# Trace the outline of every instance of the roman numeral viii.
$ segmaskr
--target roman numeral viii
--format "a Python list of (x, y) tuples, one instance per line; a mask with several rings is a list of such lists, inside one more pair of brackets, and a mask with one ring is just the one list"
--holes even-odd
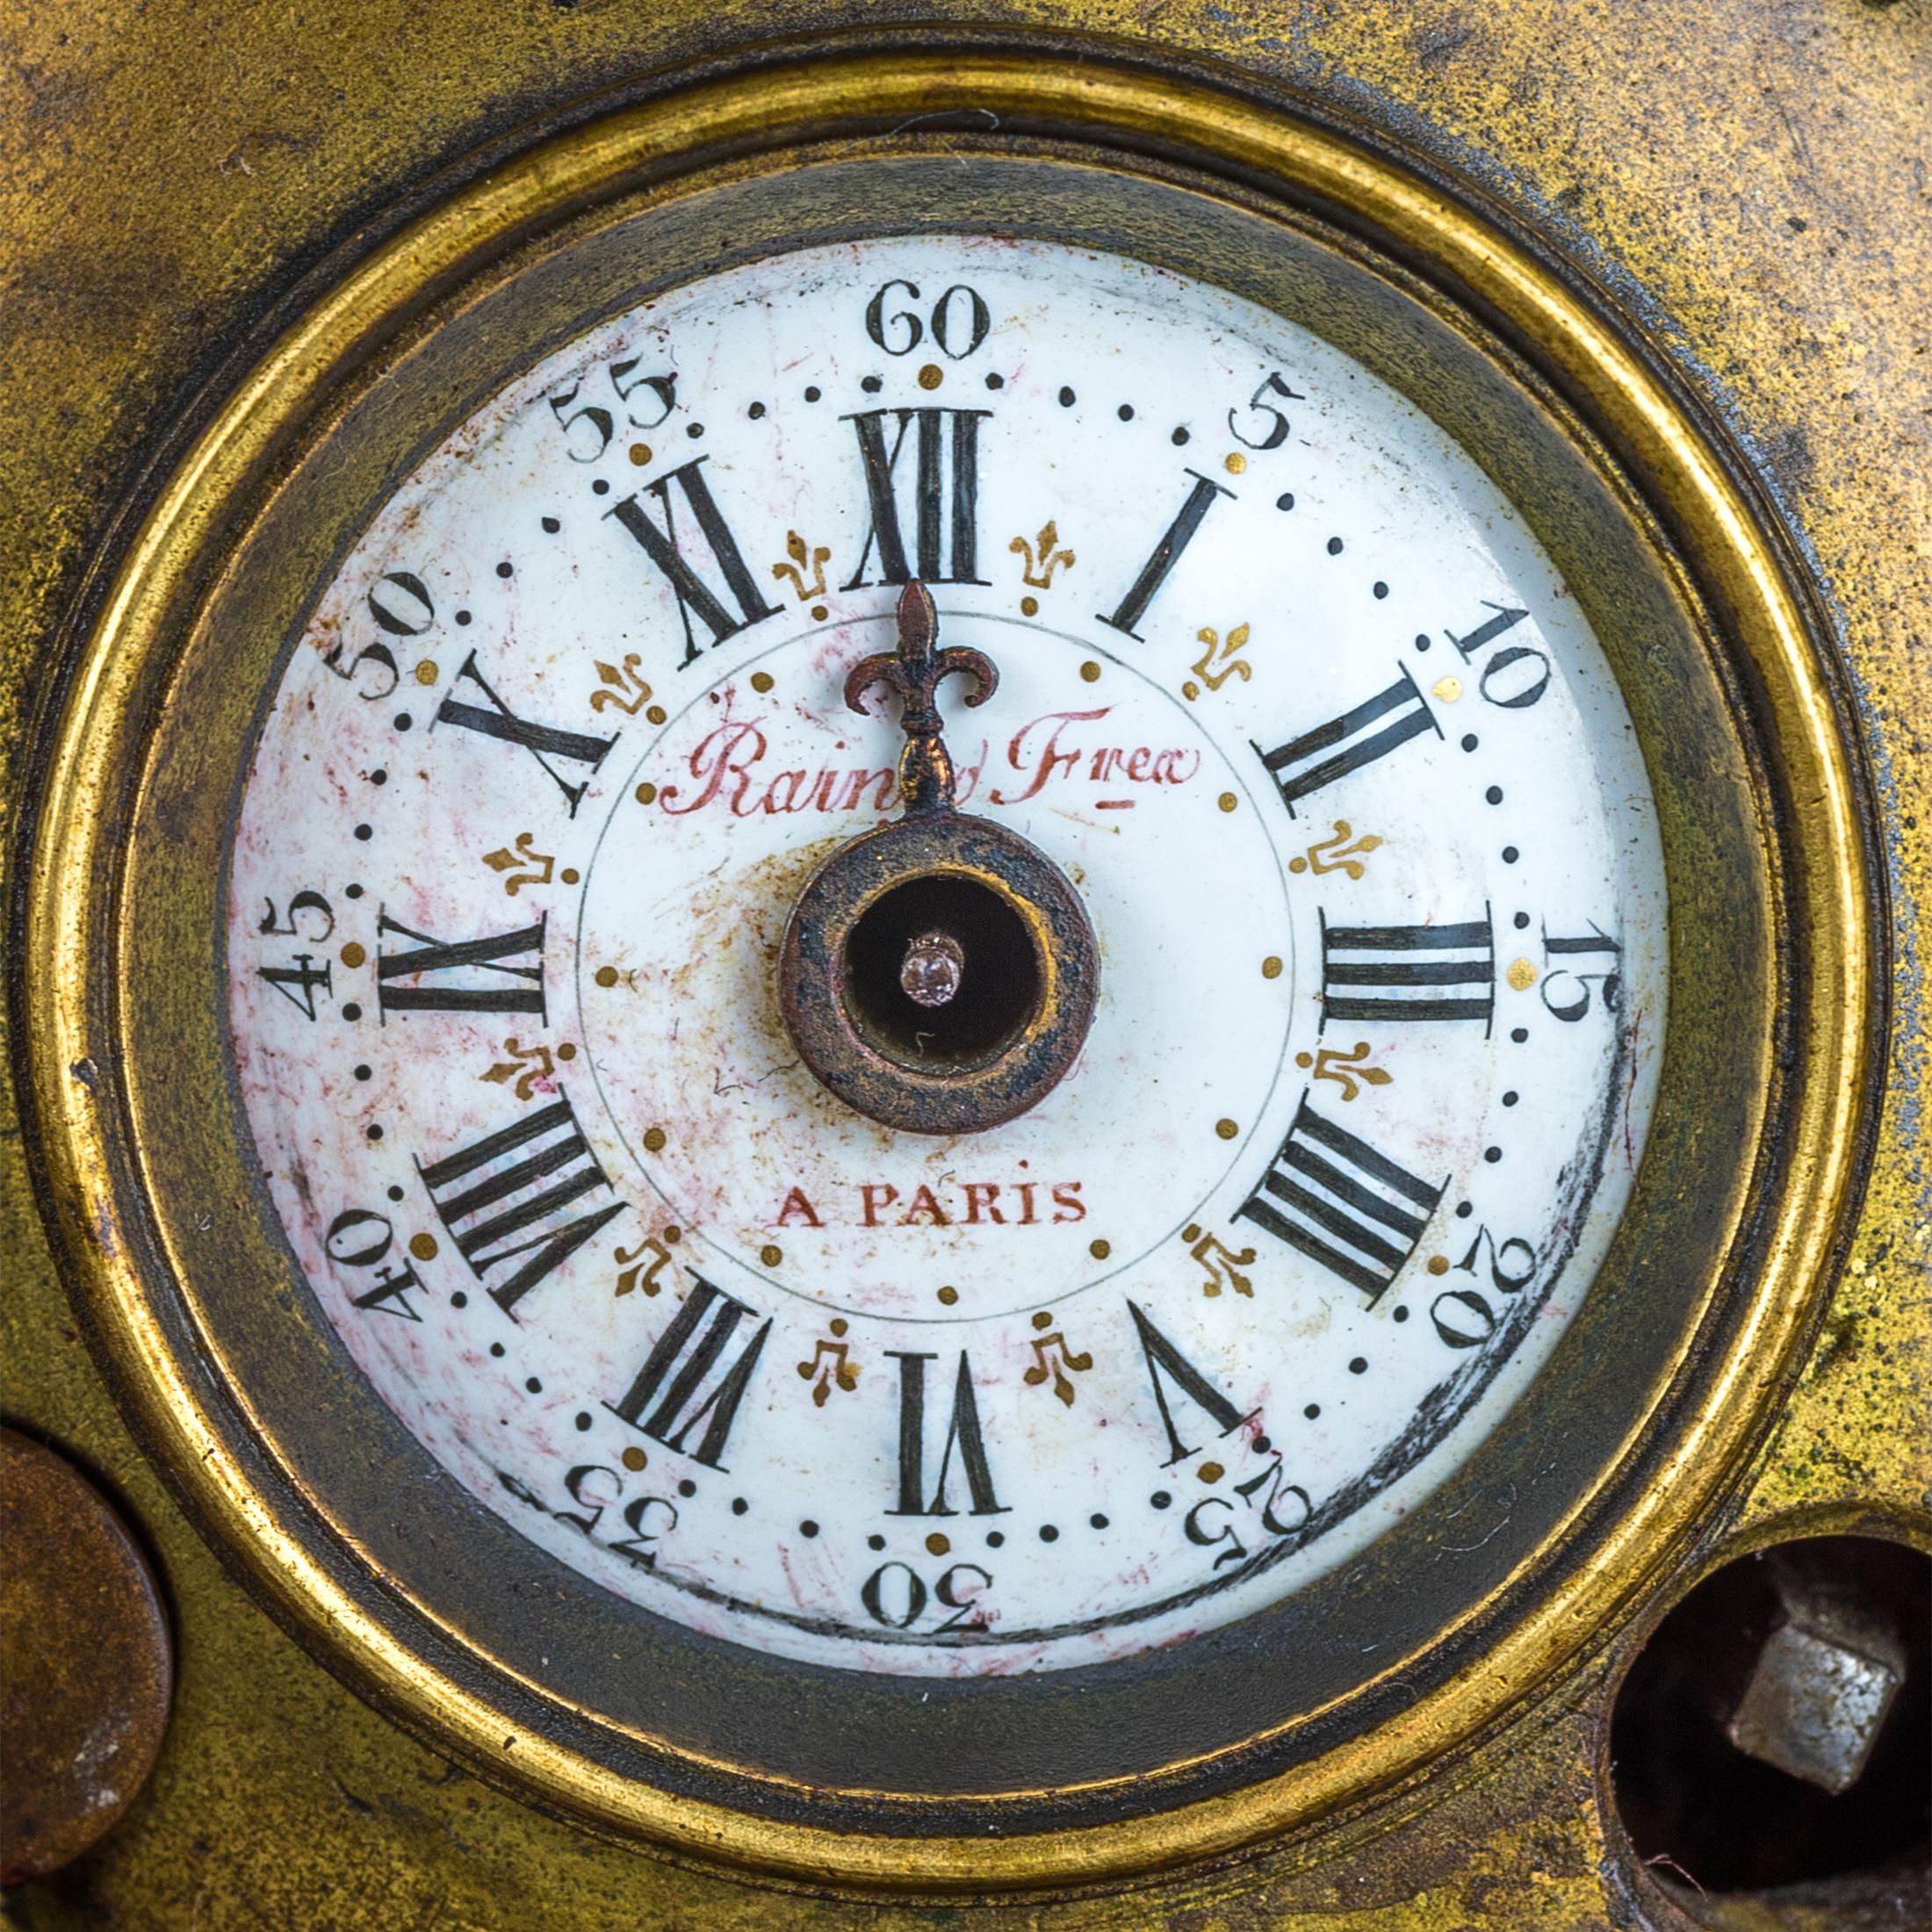
[(419, 1172), (446, 1230), (478, 1279), (487, 1281), (488, 1271), (516, 1263), (510, 1272), (488, 1287), (490, 1296), (506, 1313), (623, 1210), (617, 1200), (573, 1219), (559, 1220), (564, 1210), (584, 1195), (612, 1186), (583, 1138), (566, 1097), (560, 1092), (554, 1101), (533, 1109), (506, 1128), (432, 1164), (417, 1163)]
[[(922, 582), (984, 582), (977, 574), (978, 423), (990, 411), (931, 407), (901, 407), (859, 413), (844, 418), (854, 426), (868, 497), (869, 523), (856, 574), (842, 588), (851, 590), (869, 583), (903, 584), (914, 573)], [(913, 455), (910, 501), (912, 513), (913, 569), (909, 569), (899, 493), (895, 485), (910, 431)], [(879, 574), (875, 580), (866, 574), (876, 548)], [(895, 421), (890, 442), (885, 426), (888, 416)]]
[[(448, 944), (390, 919), (384, 909), (378, 916), (378, 933), (417, 941), (413, 948), (377, 953), (378, 999), (383, 1013), (429, 1010), (505, 1013), (531, 1013), (545, 1018), (543, 958), (547, 914), (532, 926), (499, 935)], [(451, 976), (432, 984), (422, 984), (430, 975)], [(531, 955), (534, 963), (515, 963)]]
[(1481, 1020), (1487, 1029), (1493, 1014), (1496, 971), (1489, 919), (1460, 924), (1352, 927), (1330, 925), (1322, 914), (1323, 1027), (1329, 1020), (1366, 1021)]
[[(714, 646), (777, 611), (763, 596), (709, 487), (702, 465), (709, 458), (698, 458), (665, 473), (642, 492), (657, 501), (659, 518), (655, 520), (635, 494), (607, 511), (637, 542), (672, 586), (687, 645), (681, 669), (696, 661), (700, 654), (693, 617), (710, 633), (709, 645)], [(693, 560), (699, 556), (723, 583), (723, 596), (700, 573)], [(681, 494), (694, 530), (681, 537), (675, 500)]]
[(1309, 1107), (1304, 1096), (1287, 1140), (1255, 1193), (1235, 1211), (1366, 1294), (1372, 1308), (1418, 1244), (1447, 1182), (1431, 1186)]
[[(483, 677), (473, 652), (469, 653), (452, 683), (451, 693), (441, 701), (435, 721), (523, 746), (530, 753), (563, 793), (573, 818), (589, 781), (616, 739), (533, 723), (515, 716)], [(573, 786), (551, 760), (588, 766), (588, 773)], [(482, 706), (456, 696), (457, 689), (467, 682), (487, 701)]]
[(948, 1484), (956, 1450), (973, 1515), (1005, 1513), (1007, 1507), (998, 1502), (986, 1451), (967, 1352), (962, 1349), (953, 1388), (951, 1413), (929, 1499), (926, 1484), (926, 1366), (937, 1358), (929, 1353), (889, 1352), (900, 1366), (898, 1503), (888, 1514), (911, 1516), (949, 1516), (956, 1513), (948, 1499)]
[[(606, 1406), (618, 1417), (667, 1447), (728, 1474), (721, 1458), (772, 1324), (768, 1317), (732, 1357), (729, 1344), (751, 1309), (692, 1271), (693, 1286), (622, 1400)], [(687, 1438), (703, 1424), (696, 1449), (686, 1450)]]
[(1254, 746), (1274, 778), (1292, 818), (1297, 801), (1385, 756), (1420, 733), (1442, 732), (1407, 668), (1403, 667), (1395, 682), (1370, 699), (1271, 752)]

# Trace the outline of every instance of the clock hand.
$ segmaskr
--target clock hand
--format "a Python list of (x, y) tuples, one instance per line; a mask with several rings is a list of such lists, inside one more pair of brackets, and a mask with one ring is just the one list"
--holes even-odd
[(907, 739), (899, 762), (899, 789), (908, 817), (953, 811), (955, 776), (944, 739), (937, 696), (940, 684), (948, 674), (971, 675), (977, 687), (964, 699), (970, 709), (984, 703), (998, 688), (998, 673), (988, 655), (976, 649), (952, 645), (934, 650), (939, 622), (931, 595), (921, 581), (908, 582), (897, 609), (898, 640), (894, 652), (869, 654), (847, 676), (844, 696), (849, 709), (864, 713), (863, 695), (875, 684), (885, 684), (902, 702), (901, 726)]
[(1099, 983), (1098, 945), (1078, 895), (1060, 869), (1022, 836), (995, 821), (956, 809), (955, 767), (944, 741), (938, 690), (948, 674), (970, 675), (968, 708), (983, 703), (998, 688), (998, 671), (984, 652), (938, 643), (938, 616), (924, 583), (912, 580), (898, 600), (895, 649), (861, 659), (845, 680), (846, 703), (862, 714), (869, 689), (879, 685), (900, 700), (904, 742), (898, 774), (904, 815), (848, 840), (818, 868), (792, 910), (780, 952), (780, 1009), (802, 1060), (821, 1084), (847, 1104), (889, 1126), (934, 1135), (970, 1132), (997, 1125), (1037, 1104), (1071, 1070), (1092, 1020)]

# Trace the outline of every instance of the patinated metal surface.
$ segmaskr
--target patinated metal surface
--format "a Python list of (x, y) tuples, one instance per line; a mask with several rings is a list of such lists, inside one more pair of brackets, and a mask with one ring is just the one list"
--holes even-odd
[[(1355, 111), (1483, 181), (1618, 287), (1758, 455), (1827, 588), (1880, 810), (1896, 934), (1886, 1092), (1864, 1213), (1817, 1344), (1753, 1474), (1708, 1532), (1709, 1557), (1803, 1526), (1923, 1533), (1927, 1470), (1920, 936), (1932, 789), (1923, 759), (1928, 374), (1923, 130), (1932, 113), (1924, 4), (1520, 6), (972, 7), (898, 10), (898, 17), (1118, 31), (1145, 55), (1165, 47), (1220, 56)], [(387, 8), (253, 9), (214, 17), (179, 4), (11, 17), (4, 173), (9, 578), (4, 598), (11, 804), (18, 801), (60, 626), (141, 468), (213, 364), (333, 242), (422, 195), (433, 170), (596, 89), (772, 31), (753, 7)], [(917, 1924), (933, 1913), (781, 1897), (583, 1837), (450, 1770), (332, 1683), (227, 1582), (120, 1427), (66, 1306), (34, 1214), (20, 1143), (9, 1140), (5, 1186), (10, 1406), (78, 1446), (120, 1484), (162, 1554), (185, 1639), (179, 1719), (150, 1792), (94, 1857), (13, 1907), (26, 1923), (66, 1924), (87, 1910), (129, 1925)], [(1423, 1793), (1400, 1794), (1320, 1843), (1056, 1912), (1065, 1925), (1602, 1925), (1636, 1878), (1618, 1868), (1596, 1760), (1614, 1647)], [(873, 11), (797, 9), (789, 30), (878, 23)], [(1036, 1907), (983, 1913), (984, 1924), (1035, 1922)]]
[(111, 1829), (136, 1799), (159, 1750), (168, 1718), (172, 1665), (165, 1615), (148, 1563), (106, 1499), (72, 1464), (12, 1430), (0, 1430), (0, 1745), (7, 1765), (0, 1787), (0, 1885), (13, 1885), (60, 1870)]

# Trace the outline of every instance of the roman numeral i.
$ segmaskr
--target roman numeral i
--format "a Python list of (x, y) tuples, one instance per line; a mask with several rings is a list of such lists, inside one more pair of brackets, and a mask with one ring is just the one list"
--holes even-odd
[(1193, 479), (1193, 487), (1112, 615), (1100, 614), (1099, 620), (1139, 641), (1143, 641), (1137, 629), (1153, 599), (1166, 580), (1217, 498), (1235, 494), (1199, 472), (1189, 469), (1186, 473)]

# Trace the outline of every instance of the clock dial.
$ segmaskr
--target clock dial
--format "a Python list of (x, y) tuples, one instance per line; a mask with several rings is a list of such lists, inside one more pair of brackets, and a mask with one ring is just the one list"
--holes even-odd
[[(1480, 1447), (1584, 1297), (1632, 1186), (1662, 1049), (1666, 932), (1660, 842), (1636, 739), (1590, 624), (1510, 503), (1426, 415), (1317, 337), (1224, 292), (1116, 257), (1040, 243), (941, 236), (794, 251), (697, 281), (579, 340), (496, 395), (376, 510), (317, 606), (266, 712), (234, 833), (226, 945), (238, 1081), (274, 1208), (321, 1309), (380, 1395), (459, 1482), (556, 1557), (644, 1608), (706, 1633), (827, 1665), (948, 1676), (1058, 1668), (1126, 1655), (1256, 1611), (1351, 1558)], [(1098, 991), (1075, 1058), (1011, 1118), (944, 1133), (887, 1123), (837, 1096), (788, 1027), (779, 966), (788, 924), (822, 867), (902, 810), (895, 707), (848, 708), (847, 674), (896, 645), (906, 585), (930, 592), (941, 646), (984, 653), (998, 682), (941, 689), (958, 812), (1026, 844), (1068, 885), (1092, 933)], [(936, 1081), (1024, 1031), (1040, 996), (999, 910), (934, 875), (849, 955), (873, 1020)]]

